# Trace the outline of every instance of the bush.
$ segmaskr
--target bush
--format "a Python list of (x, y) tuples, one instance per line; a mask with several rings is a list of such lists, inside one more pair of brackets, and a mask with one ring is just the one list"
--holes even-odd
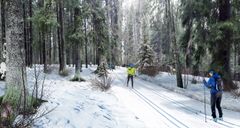
[[(1, 100), (0, 111), (0, 127), (2, 128), (6, 127), (23, 128), (30, 127), (33, 123), (38, 117), (33, 114), (36, 114), (37, 110), (41, 105), (44, 102), (48, 102), (46, 101), (41, 99), (37, 99), (30, 96), (29, 97), (28, 99), (31, 99), (31, 106), (28, 106), (25, 111), (22, 111), (20, 108), (20, 106), (14, 106), (12, 105), (8, 102), (2, 102)], [(42, 113), (39, 115), (43, 115), (46, 113)], [(13, 108), (16, 107), (18, 108)]]
[(154, 77), (155, 76), (159, 73), (158, 67), (156, 66), (146, 66), (141, 69), (139, 69), (139, 71), (142, 75), (143, 74)]
[(106, 67), (104, 63), (100, 65), (99, 65), (95, 71), (93, 73), (97, 74), (99, 77), (107, 77), (108, 73), (106, 69)]
[(91, 80), (91, 85), (94, 87), (92, 88), (99, 89), (102, 91), (106, 91), (110, 89), (111, 87), (111, 83), (112, 85), (113, 79), (110, 77), (99, 77)]
[[(0, 128), (6, 127), (23, 128), (30, 128), (33, 124), (35, 120), (49, 113), (53, 110), (55, 109), (55, 108), (51, 110), (41, 111), (37, 113), (37, 109), (40, 107), (43, 102), (48, 102), (44, 100), (42, 100), (44, 92), (44, 86), (45, 76), (44, 76), (42, 84), (40, 84), (39, 79), (41, 70), (36, 68), (38, 67), (35, 64), (34, 69), (34, 77), (35, 83), (33, 86), (32, 95), (25, 95), (26, 93), (22, 94), (21, 90), (16, 86), (9, 86), (7, 90), (6, 91), (4, 96), (0, 97)], [(23, 101), (21, 100), (20, 100), (22, 95), (24, 95), (24, 97)]]
[(234, 89), (236, 90), (232, 90), (231, 92), (235, 98), (239, 98), (240, 96), (240, 89)]

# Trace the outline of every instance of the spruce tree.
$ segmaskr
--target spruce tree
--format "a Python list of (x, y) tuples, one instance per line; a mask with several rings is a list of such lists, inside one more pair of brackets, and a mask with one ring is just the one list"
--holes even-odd
[(140, 48), (139, 51), (139, 58), (138, 56), (139, 60), (139, 64), (140, 70), (144, 68), (144, 66), (152, 66), (154, 61), (154, 52), (149, 43), (148, 42), (147, 37), (145, 34), (144, 39), (143, 43), (142, 43)]

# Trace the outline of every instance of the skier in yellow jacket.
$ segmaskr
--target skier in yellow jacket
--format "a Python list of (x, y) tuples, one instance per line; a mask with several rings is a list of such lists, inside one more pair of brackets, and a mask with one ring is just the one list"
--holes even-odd
[(129, 79), (131, 79), (132, 85), (132, 89), (133, 87), (133, 76), (135, 76), (136, 69), (135, 69), (133, 64), (129, 64), (129, 66), (127, 70), (128, 76), (127, 81), (127, 85), (128, 87)]

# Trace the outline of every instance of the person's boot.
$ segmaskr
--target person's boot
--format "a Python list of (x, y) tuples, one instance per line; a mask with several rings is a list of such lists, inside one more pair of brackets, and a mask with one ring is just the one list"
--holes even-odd
[(223, 121), (223, 117), (219, 117), (219, 120)]
[(216, 122), (217, 122), (217, 118), (213, 118), (213, 121)]

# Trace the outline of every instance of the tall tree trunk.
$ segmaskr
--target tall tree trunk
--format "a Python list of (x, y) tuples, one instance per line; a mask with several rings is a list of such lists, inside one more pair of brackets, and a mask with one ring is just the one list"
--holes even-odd
[[(240, 47), (240, 44), (237, 44), (237, 48), (238, 50), (237, 55), (237, 59), (238, 63), (237, 61), (237, 66), (239, 66), (240, 68), (240, 49), (239, 51)], [(238, 70), (237, 74), (238, 72), (237, 76), (237, 79), (240, 80), (240, 72)]]
[(19, 103), (13, 103), (19, 100), (16, 99), (20, 99), (20, 108), (24, 110), (25, 110), (26, 106), (26, 100), (28, 96), (28, 92), (26, 78), (27, 80), (26, 72), (25, 59), (24, 38), (24, 30), (23, 13), (22, 15), (23, 10), (21, 4), (22, 6), (22, 1), (18, 0), (7, 0), (7, 8), (6, 6), (7, 12), (7, 18), (8, 22), (6, 22), (7, 24), (7, 41), (6, 45), (7, 51), (7, 58), (6, 62), (7, 68), (6, 80), (7, 90), (4, 99), (5, 102), (9, 102), (14, 104), (18, 104)]
[[(42, 52), (41, 50), (42, 54), (41, 52), (42, 56), (42, 59), (44, 67), (44, 73), (47, 73), (47, 51), (46, 46), (47, 38), (46, 33), (48, 33), (48, 29), (46, 25), (44, 24), (40, 25), (42, 26), (41, 31), (40, 29), (41, 33), (40, 31), (41, 35), (41, 44)], [(40, 2), (40, 7), (44, 8), (45, 1), (43, 0), (38, 1)], [(45, 9), (47, 9), (46, 7)]]
[[(32, 67), (33, 61), (33, 50), (32, 52), (33, 46), (33, 24), (31, 20), (29, 22), (29, 50), (28, 48), (29, 52), (28, 51), (29, 55), (29, 61), (28, 65), (31, 67)], [(32, 2), (34, 1), (30, 0), (29, 1), (29, 17), (32, 18), (33, 17), (33, 13)]]
[[(1, 50), (2, 52), (5, 48), (4, 47), (4, 43), (6, 43), (6, 25), (4, 24), (6, 24), (5, 20), (6, 16), (5, 13), (6, 11), (5, 10), (6, 8), (5, 7), (6, 3), (5, 0), (1, 0), (1, 46), (2, 46)], [(4, 60), (2, 55), (4, 54), (1, 54), (0, 56), (1, 62)]]
[(100, 4), (101, 2), (97, 0), (94, 0), (92, 3), (92, 5), (95, 11), (94, 10), (92, 15), (93, 15), (92, 21), (93, 23), (93, 31), (95, 32), (94, 36), (94, 40), (93, 43), (96, 43), (96, 64), (99, 66), (100, 65), (102, 60), (100, 59), (102, 59), (103, 51), (102, 44), (103, 46), (103, 37), (100, 36), (102, 36), (102, 32), (100, 35), (100, 29), (101, 31), (103, 27), (103, 23), (102, 19), (99, 18), (98, 15), (99, 12), (97, 11), (101, 11), (98, 9), (101, 8), (101, 4)]
[(53, 61), (52, 59), (53, 64), (57, 64), (58, 63), (57, 58), (58, 49), (57, 42), (58, 41), (57, 38), (57, 33), (55, 29), (53, 31), (53, 48), (52, 52), (53, 58), (52, 56)]
[(38, 50), (39, 54), (39, 60), (40, 58), (39, 63), (42, 64), (43, 64), (43, 54), (42, 50), (43, 52), (42, 45), (42, 39), (43, 41), (42, 36), (42, 34), (39, 30), (38, 34), (39, 38), (38, 36), (39, 40), (38, 41), (39, 52)]
[(65, 47), (63, 46), (65, 46), (64, 42), (65, 44), (64, 37), (64, 23), (63, 14), (64, 16), (63, 12), (64, 14), (63, 5), (63, 0), (58, 0), (58, 23), (60, 24), (58, 28), (58, 37), (59, 41), (58, 39), (59, 43), (59, 62), (60, 64), (59, 73), (62, 73), (65, 69)]
[(240, 66), (240, 49), (239, 51), (240, 47), (240, 44), (237, 44), (238, 53), (236, 54), (238, 54), (237, 58), (238, 62), (238, 66)]
[(236, 80), (237, 80), (236, 74), (237, 72), (236, 68), (237, 70), (237, 51), (238, 51), (237, 47), (238, 49), (237, 44), (238, 43), (234, 42), (233, 51), (234, 49), (233, 53), (234, 51), (233, 56), (233, 79)]
[(111, 35), (112, 37), (111, 32), (111, 16), (110, 13), (111, 7), (110, 3), (111, 5), (111, 0), (105, 0), (107, 9), (106, 18), (107, 16), (106, 21), (107, 19), (108, 33), (108, 51), (107, 49), (108, 53), (108, 59), (107, 59), (110, 64), (112, 63), (112, 55), (111, 50), (112, 52), (111, 47), (112, 44), (111, 39)]
[[(78, 80), (79, 82), (80, 80), (80, 75), (81, 65), (80, 60), (81, 62), (80, 57), (80, 42), (79, 40), (75, 40), (74, 45), (75, 45), (74, 49), (75, 55), (74, 61), (75, 59), (75, 74), (74, 78)], [(74, 33), (77, 33), (78, 27), (82, 27), (80, 26), (79, 25), (78, 16), (80, 16), (80, 10), (77, 6), (74, 10), (74, 27), (75, 25), (74, 29), (75, 27)]]
[(46, 47), (46, 38), (45, 31), (46, 33), (45, 29), (46, 31), (45, 24), (42, 31), (42, 35), (41, 33), (42, 37), (42, 53), (43, 59), (44, 69), (44, 73), (47, 73), (47, 57), (46, 50), (47, 52)]
[(71, 49), (69, 45), (66, 49), (66, 65), (70, 65), (71, 63), (71, 58), (70, 60), (71, 54)]
[[(230, 65), (230, 56), (231, 50), (232, 40), (231, 40), (233, 35), (231, 31), (230, 29), (230, 31), (226, 28), (224, 28), (221, 30), (224, 34), (223, 33), (224, 37), (222, 40), (217, 40), (219, 41), (215, 42), (217, 51), (213, 53), (213, 60), (211, 65), (211, 69), (212, 68), (219, 72), (223, 76), (224, 88), (225, 91), (229, 91), (233, 89), (236, 89), (236, 87), (233, 82), (232, 79)], [(218, 0), (219, 16), (219, 23), (223, 23), (229, 21), (231, 17), (231, 7), (230, 0)]]
[(85, 19), (85, 29), (84, 27), (85, 31), (84, 29), (85, 34), (84, 32), (85, 36), (85, 65), (87, 69), (88, 67), (88, 42), (87, 29), (87, 19)]
[[(94, 43), (96, 43), (96, 48), (95, 46), (96, 50), (95, 48), (96, 52), (95, 50), (96, 54), (96, 59), (95, 57), (96, 61), (95, 59), (97, 65), (99, 66), (100, 64), (101, 50), (100, 46), (101, 48), (100, 43), (101, 43), (99, 39), (99, 35), (95, 35), (94, 40), (93, 44)], [(97, 15), (96, 17), (96, 13), (93, 17), (94, 21), (93, 25), (94, 23), (94, 30), (95, 32), (98, 31), (97, 26), (99, 25), (97, 20), (96, 19)]]
[(27, 34), (27, 21), (26, 16), (27, 18), (26, 10), (27, 12), (26, 6), (26, 2), (24, 1), (22, 2), (23, 12), (23, 18), (24, 22), (23, 20), (24, 24), (24, 40), (25, 54), (25, 62), (26, 66), (30, 66), (28, 65), (29, 61), (28, 63), (29, 60), (28, 57), (29, 53), (28, 55), (28, 49)]
[(118, 15), (119, 11), (119, 1), (117, 0), (113, 0), (111, 15), (112, 23), (112, 35), (113, 41), (112, 46), (111, 50), (112, 49), (111, 53), (112, 55), (112, 64), (116, 64), (118, 60), (116, 59), (119, 58), (121, 54), (118, 49), (118, 46), (121, 46), (117, 43), (119, 39), (119, 15), (118, 17), (119, 13)]
[(48, 40), (48, 52), (47, 57), (48, 55), (48, 60), (47, 61), (50, 66), (52, 63), (52, 52), (53, 44), (52, 46), (53, 42), (52, 40), (53, 34), (52, 29), (51, 27), (49, 33), (47, 37), (49, 38), (47, 38)]
[(171, 7), (171, 5), (170, 0), (166, 0), (167, 4), (167, 9), (168, 11), (167, 18), (169, 22), (169, 26), (170, 32), (169, 30), (170, 40), (172, 44), (173, 42), (173, 52), (175, 63), (176, 70), (177, 86), (181, 88), (183, 88), (182, 74), (180, 61), (179, 54), (178, 46), (176, 40), (176, 34), (175, 25), (173, 13)]
[[(3, 60), (3, 49), (2, 36), (2, 17), (1, 15), (0, 17), (0, 64)], [(0, 0), (0, 2), (0, 16), (1, 14), (2, 7), (1, 2)]]
[[(69, 65), (73, 64), (72, 61), (72, 55), (73, 49), (71, 49), (75, 46), (71, 46), (73, 45), (69, 43), (73, 43), (69, 40), (68, 39), (68, 44), (66, 50), (66, 57), (67, 55), (66, 60), (67, 65)], [(67, 29), (68, 32), (73, 31), (70, 29), (73, 29), (73, 23), (74, 25), (73, 21), (74, 13), (72, 10), (75, 10), (71, 8), (66, 9), (69, 11), (67, 11), (68, 15), (67, 18), (68, 16), (67, 20), (68, 24), (67, 22), (68, 30)]]
[(71, 48), (73, 51), (71, 55), (72, 60), (71, 58), (72, 62), (71, 63), (74, 67), (75, 63), (75, 55), (76, 57), (74, 50), (75, 46), (73, 45), (72, 44)]

